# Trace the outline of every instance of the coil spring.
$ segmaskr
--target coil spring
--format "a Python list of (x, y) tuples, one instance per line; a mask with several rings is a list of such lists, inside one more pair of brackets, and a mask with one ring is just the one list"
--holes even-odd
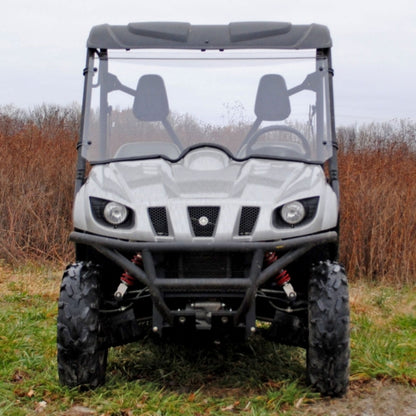
[(270, 265), (275, 262), (278, 258), (276, 252), (270, 251), (265, 253), (264, 259), (267, 265)]
[[(120, 280), (128, 286), (132, 286), (135, 282), (135, 278), (132, 276), (126, 271), (123, 271), (125, 272), (121, 275)], [(143, 267), (143, 262), (141, 253), (137, 253), (130, 261), (139, 267)]]
[(282, 269), (279, 274), (275, 277), (275, 282), (276, 280), (277, 285), (282, 286), (287, 283), (292, 279), (287, 271), (288, 270)]
[[(287, 270), (286, 269), (282, 269), (275, 277), (276, 284), (280, 286), (282, 286), (289, 282), (290, 282), (291, 278)], [(270, 251), (265, 253), (264, 260), (267, 265), (271, 265), (273, 263), (278, 260), (278, 256), (275, 251)]]

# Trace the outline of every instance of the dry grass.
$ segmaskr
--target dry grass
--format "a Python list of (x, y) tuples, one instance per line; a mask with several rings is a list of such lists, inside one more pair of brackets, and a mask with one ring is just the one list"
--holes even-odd
[(362, 316), (369, 317), (374, 325), (380, 327), (385, 326), (394, 328), (393, 320), (398, 316), (416, 316), (416, 299), (415, 295), (416, 291), (414, 286), (401, 290), (399, 298), (396, 288), (389, 286), (377, 285), (362, 281), (356, 280), (349, 290), (350, 305), (351, 311), (355, 316)]
[[(416, 176), (416, 123), (408, 121), (386, 123), (338, 129), (340, 143), (341, 217), (341, 237), (340, 256), (351, 278), (363, 278), (399, 284), (416, 282), (416, 188), (414, 184)], [(0, 146), (1, 154), (0, 177), (0, 258), (13, 265), (29, 262), (41, 264), (45, 262), (64, 263), (72, 260), (73, 250), (67, 239), (71, 226), (71, 207), (72, 201), (79, 113), (77, 108), (71, 107), (41, 106), (30, 112), (26, 112), (10, 107), (0, 108)], [(178, 120), (178, 129), (187, 121)], [(230, 128), (230, 132), (237, 135), (238, 130)]]
[(40, 107), (29, 114), (8, 110), (8, 114), (0, 115), (0, 145), (1, 153), (0, 180), (0, 257), (11, 263), (18, 264), (29, 261), (39, 262), (52, 261), (65, 261), (69, 258), (68, 254), (72, 252), (72, 248), (67, 241), (68, 232), (71, 227), (71, 203), (73, 192), (74, 170), (77, 115), (77, 109), (53, 107)]
[(416, 139), (416, 124), (399, 122), (382, 125), (371, 125), (358, 129), (340, 130), (339, 137), (341, 142), (340, 157), (340, 171), (342, 195), (341, 206), (341, 258), (351, 276), (395, 283), (409, 283), (416, 280), (416, 211), (414, 207), (416, 200), (416, 154), (414, 146)]
[(0, 293), (5, 297), (14, 295), (16, 293), (24, 294), (31, 296), (41, 295), (45, 300), (52, 301), (57, 301), (59, 294), (59, 290), (61, 281), (62, 271), (49, 268), (38, 268), (31, 266), (20, 269), (13, 268), (9, 265), (0, 264)]

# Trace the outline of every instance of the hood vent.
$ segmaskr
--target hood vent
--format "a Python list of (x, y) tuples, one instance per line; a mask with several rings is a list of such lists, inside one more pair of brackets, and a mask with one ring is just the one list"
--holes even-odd
[(242, 207), (240, 219), (239, 230), (239, 235), (242, 236), (251, 235), (257, 220), (260, 209), (259, 207), (250, 207), (244, 206), (246, 207)]
[(188, 207), (188, 211), (192, 226), (193, 232), (196, 237), (212, 237), (214, 233), (220, 209), (220, 207), (216, 206), (195, 206), (193, 207)]
[(149, 207), (148, 210), (149, 216), (154, 229), (155, 234), (159, 236), (169, 236), (169, 230), (167, 218), (166, 207)]

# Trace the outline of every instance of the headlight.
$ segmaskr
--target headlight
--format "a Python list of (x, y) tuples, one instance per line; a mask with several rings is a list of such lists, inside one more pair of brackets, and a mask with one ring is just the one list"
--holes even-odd
[(125, 222), (125, 219), (126, 221), (128, 215), (128, 211), (126, 207), (116, 202), (110, 202), (105, 205), (104, 212), (103, 212), (105, 220), (109, 223), (113, 225), (119, 225)]
[(304, 205), (299, 201), (293, 201), (282, 206), (281, 211), (281, 216), (283, 220), (287, 223), (291, 225), (295, 225), (301, 222), (305, 217), (306, 213)]
[(103, 225), (111, 225), (115, 227), (119, 227), (128, 228), (133, 225), (133, 213), (131, 209), (117, 202), (116, 202), (94, 197), (90, 197), (90, 203), (93, 216), (96, 221)]
[(278, 228), (289, 228), (306, 225), (314, 219), (317, 212), (319, 201), (319, 196), (292, 201), (276, 208), (273, 214), (273, 225)]

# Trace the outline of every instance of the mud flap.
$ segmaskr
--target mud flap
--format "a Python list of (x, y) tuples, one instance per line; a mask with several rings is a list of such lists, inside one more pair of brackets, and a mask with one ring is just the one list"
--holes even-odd
[(308, 333), (307, 324), (301, 320), (298, 316), (289, 314), (281, 311), (276, 311), (271, 327), (266, 333), (266, 337), (271, 340), (282, 344), (306, 348), (308, 344)]
[(102, 320), (103, 326), (102, 331), (106, 346), (111, 347), (122, 345), (141, 339), (145, 335), (147, 327), (139, 326), (135, 317), (134, 310), (131, 308), (122, 312), (114, 313), (106, 313), (102, 314)]

